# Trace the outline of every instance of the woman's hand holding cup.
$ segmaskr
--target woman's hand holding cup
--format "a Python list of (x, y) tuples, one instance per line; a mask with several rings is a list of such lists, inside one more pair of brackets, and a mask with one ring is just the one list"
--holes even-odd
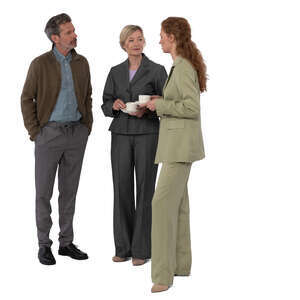
[(120, 99), (116, 99), (113, 104), (113, 110), (119, 111), (121, 109), (125, 109), (126, 107), (125, 103)]
[(162, 96), (153, 95), (155, 96), (151, 96), (150, 98), (151, 100), (145, 103), (139, 104), (139, 107), (145, 107), (149, 109), (151, 111), (155, 111), (156, 109), (155, 103), (157, 99), (161, 97)]

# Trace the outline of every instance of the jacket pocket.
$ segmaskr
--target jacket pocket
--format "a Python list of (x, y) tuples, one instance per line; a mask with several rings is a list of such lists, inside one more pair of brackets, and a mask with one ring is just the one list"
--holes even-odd
[(184, 128), (184, 120), (182, 119), (169, 119), (168, 121), (167, 119), (167, 124), (166, 124), (168, 129), (180, 129)]
[(42, 128), (40, 128), (40, 129), (37, 134), (36, 134), (34, 138), (34, 141), (36, 144), (41, 137), (42, 133)]

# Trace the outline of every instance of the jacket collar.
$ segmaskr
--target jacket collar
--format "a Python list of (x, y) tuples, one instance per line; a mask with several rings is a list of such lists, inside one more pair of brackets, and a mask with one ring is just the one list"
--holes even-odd
[(123, 69), (125, 73), (126, 71), (126, 77), (128, 81), (128, 83), (132, 85), (133, 84), (146, 74), (149, 70), (147, 68), (149, 61), (148, 57), (143, 53), (142, 54), (142, 58), (141, 63), (134, 76), (132, 80), (129, 83), (129, 59), (125, 60), (123, 64)]
[(70, 62), (72, 58), (72, 54), (70, 52), (65, 56), (59, 52), (57, 48), (55, 46), (53, 49), (54, 54), (56, 58), (59, 62), (62, 62), (66, 60), (69, 62)]
[[(149, 61), (148, 57), (143, 53), (142, 54), (142, 58), (141, 62), (140, 67), (146, 63), (146, 65)], [(129, 60), (128, 58), (122, 63), (127, 66), (129, 70)]]
[(177, 56), (173, 63), (173, 67), (174, 66), (178, 65), (182, 60), (183, 62), (183, 58), (181, 56)]
[(168, 77), (164, 85), (163, 90), (164, 91), (168, 84), (174, 70), (175, 66), (182, 62), (183, 60), (183, 59), (181, 56), (177, 56), (173, 63), (173, 64)]
[[(72, 49), (70, 52), (72, 56), (72, 61), (75, 60), (80, 60), (80, 56), (77, 53), (75, 49)], [(50, 59), (57, 61), (55, 56), (53, 52), (54, 46), (55, 45), (52, 45), (52, 49), (48, 52), (47, 53)]]

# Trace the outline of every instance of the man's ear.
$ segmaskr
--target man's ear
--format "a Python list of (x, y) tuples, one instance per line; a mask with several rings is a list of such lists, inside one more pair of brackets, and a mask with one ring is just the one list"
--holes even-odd
[(59, 36), (54, 34), (51, 35), (51, 40), (52, 40), (54, 44), (58, 43), (59, 39)]

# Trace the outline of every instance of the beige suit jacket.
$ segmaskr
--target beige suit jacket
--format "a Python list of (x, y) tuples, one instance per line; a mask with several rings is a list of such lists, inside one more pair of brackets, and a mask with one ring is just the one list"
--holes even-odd
[(156, 111), (161, 120), (160, 125), (158, 146), (155, 161), (155, 163), (166, 162), (191, 162), (203, 159), (205, 157), (201, 127), (200, 110), (200, 93), (197, 72), (188, 60), (179, 56), (175, 60), (169, 76), (163, 90), (163, 97), (156, 100)]

